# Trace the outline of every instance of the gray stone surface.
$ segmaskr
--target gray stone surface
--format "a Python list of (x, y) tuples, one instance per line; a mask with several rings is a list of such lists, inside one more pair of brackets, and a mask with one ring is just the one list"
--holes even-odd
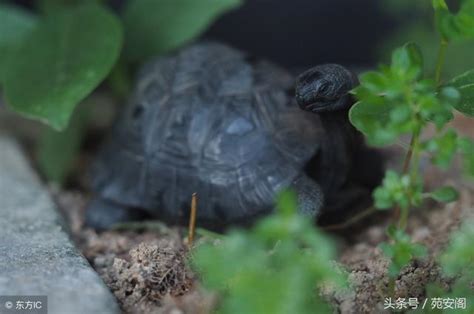
[(42, 185), (16, 143), (0, 135), (0, 295), (48, 295), (49, 314), (88, 313), (98, 313), (103, 314), (120, 312), (115, 299), (102, 281), (80, 253), (75, 248), (63, 226), (62, 221), (47, 191)]

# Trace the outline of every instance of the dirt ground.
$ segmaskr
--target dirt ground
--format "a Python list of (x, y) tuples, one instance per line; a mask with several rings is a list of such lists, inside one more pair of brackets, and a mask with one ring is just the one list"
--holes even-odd
[[(87, 201), (87, 196), (83, 193), (72, 190), (60, 190), (51, 188), (59, 206), (63, 210), (71, 229), (74, 239), (92, 265), (98, 272), (118, 299), (125, 313), (208, 313), (216, 303), (217, 297), (203, 291), (196, 276), (186, 265), (188, 250), (184, 240), (186, 230), (175, 227), (168, 227), (158, 222), (150, 222), (143, 224), (129, 224), (117, 230), (104, 232), (99, 234), (83, 226), (83, 214)], [(427, 202), (418, 210), (412, 212), (409, 221), (408, 231), (416, 242), (425, 244), (429, 251), (428, 257), (414, 261), (402, 271), (396, 282), (395, 295), (387, 295), (388, 278), (387, 273), (388, 263), (377, 246), (386, 239), (385, 230), (391, 219), (390, 213), (384, 212), (373, 215), (341, 230), (331, 231), (330, 234), (337, 239), (340, 254), (338, 260), (347, 270), (352, 288), (351, 292), (325, 292), (326, 296), (339, 313), (388, 313), (383, 307), (385, 297), (417, 298), (422, 301), (426, 296), (426, 287), (428, 283), (435, 283), (448, 288), (452, 279), (442, 277), (435, 259), (447, 244), (451, 233), (458, 228), (461, 221), (474, 217), (474, 185), (472, 181), (461, 178), (459, 166), (455, 166), (448, 173), (442, 172), (430, 166), (427, 159), (421, 162), (427, 189), (447, 184), (455, 185), (460, 190), (460, 199), (452, 204), (445, 205), (434, 202)], [(474, 137), (474, 127), (471, 121), (457, 117), (453, 125), (462, 133)], [(389, 167), (398, 167), (402, 158), (402, 150), (396, 147), (388, 150)]]

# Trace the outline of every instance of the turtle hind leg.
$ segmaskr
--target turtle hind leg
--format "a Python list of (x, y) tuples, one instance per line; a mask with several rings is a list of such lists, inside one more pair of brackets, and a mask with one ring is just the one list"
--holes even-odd
[(132, 209), (101, 198), (95, 198), (87, 205), (85, 216), (85, 225), (96, 230), (101, 231), (109, 229), (114, 225), (132, 221), (140, 221), (149, 217), (148, 213), (139, 209)]
[(305, 174), (301, 174), (291, 183), (291, 188), (295, 190), (297, 194), (298, 208), (298, 212), (306, 216), (313, 217), (313, 218), (317, 217), (320, 213), (324, 203), (324, 196), (322, 191), (318, 183)]

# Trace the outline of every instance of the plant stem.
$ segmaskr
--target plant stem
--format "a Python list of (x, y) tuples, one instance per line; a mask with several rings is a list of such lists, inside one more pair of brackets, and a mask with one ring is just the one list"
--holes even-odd
[[(413, 153), (414, 147), (414, 146), (416, 139), (415, 133), (413, 133), (410, 142), (407, 153), (405, 157), (403, 165), (402, 172), (403, 175), (407, 174), (409, 169)], [(407, 218), (407, 210), (403, 210), (403, 214), (401, 209), (400, 206), (396, 206), (394, 210), (393, 217), (393, 221), (398, 221), (400, 227), (401, 223), (401, 219), (406, 220)]]
[[(403, 175), (407, 174), (412, 164), (411, 168), (410, 181), (413, 186), (418, 180), (419, 154), (420, 156), (419, 143), (421, 132), (421, 128), (417, 127), (414, 131), (411, 139), (410, 146), (405, 159), (403, 170)], [(398, 224), (399, 228), (403, 230), (406, 228), (408, 220), (409, 206), (400, 208), (400, 214)], [(420, 119), (416, 114), (416, 120)], [(411, 195), (407, 195), (410, 197), (411, 199)], [(411, 194), (409, 190), (408, 193)]]
[[(419, 161), (419, 139), (422, 129), (418, 128), (413, 132), (407, 154), (404, 160), (403, 167), (403, 175), (406, 175), (408, 172), (413, 159), (415, 159), (411, 174), (411, 182), (413, 183), (417, 181)], [(436, 84), (439, 86), (441, 82), (441, 75), (443, 67), (445, 62), (447, 46), (448, 46), (448, 41), (443, 38), (440, 42), (436, 64), (435, 76)], [(405, 208), (400, 208), (400, 206), (397, 206), (394, 211), (394, 220), (398, 220), (398, 225), (400, 229), (405, 229), (407, 224), (409, 207)], [(415, 117), (419, 120), (419, 116)]]
[(396, 288), (396, 279), (392, 277), (390, 277), (388, 287), (389, 297), (393, 297), (395, 296)]
[(440, 43), (440, 47), (439, 47), (437, 59), (436, 63), (435, 78), (437, 84), (439, 85), (441, 81), (441, 77), (442, 69), (443, 68), (446, 55), (446, 50), (449, 42), (444, 39), (442, 39)]
[(407, 154), (406, 155), (404, 160), (402, 173), (405, 174), (407, 174), (409, 169), (410, 164), (413, 153), (413, 149), (415, 141), (415, 133), (413, 133), (411, 138)]

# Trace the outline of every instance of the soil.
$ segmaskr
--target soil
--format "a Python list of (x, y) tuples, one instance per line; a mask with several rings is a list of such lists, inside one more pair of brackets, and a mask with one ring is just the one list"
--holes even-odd
[[(53, 194), (68, 221), (74, 239), (86, 257), (101, 276), (119, 301), (125, 313), (209, 313), (216, 304), (217, 296), (207, 293), (200, 287), (198, 278), (186, 265), (188, 250), (185, 239), (186, 230), (178, 227), (169, 227), (157, 222), (125, 225), (118, 229), (100, 233), (85, 227), (83, 223), (83, 216), (88, 197), (86, 193), (72, 190), (62, 190), (52, 187)], [(323, 293), (339, 313), (390, 313), (383, 308), (384, 298), (417, 298), (422, 302), (426, 296), (426, 285), (434, 283), (446, 288), (452, 283), (452, 279), (443, 277), (436, 262), (436, 258), (449, 242), (450, 234), (459, 227), (460, 222), (474, 217), (474, 184), (461, 177), (459, 164), (447, 172), (442, 172), (430, 166), (427, 158), (421, 162), (427, 189), (448, 184), (456, 186), (460, 192), (459, 201), (446, 205), (428, 201), (419, 209), (411, 213), (407, 230), (414, 240), (427, 246), (429, 252), (427, 257), (413, 261), (410, 265), (404, 268), (396, 281), (395, 294), (391, 296), (388, 290), (389, 280), (387, 274), (388, 263), (379, 248), (380, 243), (387, 240), (385, 231), (391, 220), (391, 212), (378, 213), (340, 230), (330, 232), (338, 240), (340, 253), (338, 262), (342, 264), (348, 272), (352, 289), (348, 291), (336, 292), (329, 290)], [(474, 137), (472, 121), (457, 116), (453, 125), (462, 133)], [(399, 167), (402, 159), (402, 149), (395, 147), (386, 151), (389, 158), (389, 167)]]

